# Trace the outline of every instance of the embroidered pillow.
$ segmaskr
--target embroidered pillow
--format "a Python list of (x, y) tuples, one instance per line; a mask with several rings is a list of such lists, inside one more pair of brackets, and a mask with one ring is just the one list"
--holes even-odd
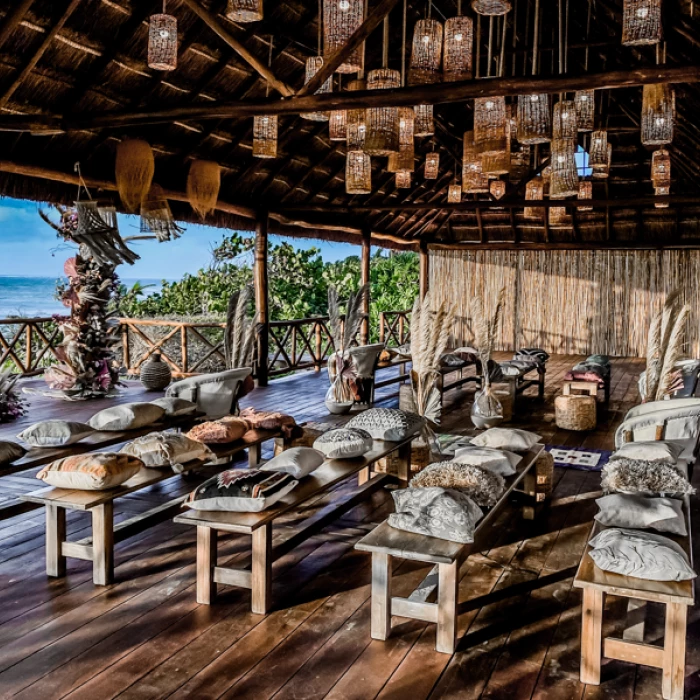
[(371, 408), (353, 417), (345, 426), (348, 429), (358, 428), (366, 431), (373, 439), (391, 441), (400, 441), (416, 433), (424, 427), (425, 419), (413, 413), (408, 413), (397, 409)]
[(527, 431), (518, 429), (498, 428), (491, 428), (471, 440), (472, 445), (480, 447), (487, 447), (518, 452), (523, 452), (529, 450), (540, 440), (540, 436), (534, 433)]
[(595, 520), (608, 527), (614, 527), (638, 529), (652, 528), (661, 531), (686, 537), (687, 533), (680, 500), (661, 497), (649, 497), (631, 494), (620, 494), (614, 493), (595, 500), (599, 507)]
[(155, 423), (161, 419), (165, 413), (163, 408), (152, 403), (141, 403), (137, 402), (118, 405), (103, 410), (94, 415), (89, 421), (89, 425), (96, 431), (120, 431), (141, 428)]
[(187, 433), (187, 437), (193, 440), (206, 444), (223, 444), (235, 442), (241, 439), (245, 433), (249, 430), (249, 426), (246, 421), (235, 417), (227, 417), (213, 421), (208, 421), (195, 426)]
[(52, 486), (67, 489), (88, 490), (93, 491), (106, 490), (121, 485), (139, 472), (144, 465), (140, 459), (124, 454), (109, 452), (104, 452), (70, 456), (56, 461), (46, 466), (37, 474), (37, 478)]
[(468, 464), (481, 467), (491, 472), (507, 477), (516, 473), (516, 466), (521, 461), (521, 457), (515, 453), (504, 450), (498, 450), (491, 448), (480, 448), (472, 445), (458, 448), (452, 461), (463, 464)]
[[(136, 439), (124, 446), (120, 452), (141, 459), (147, 467), (179, 467), (195, 460), (210, 461), (216, 459), (216, 455), (204, 444), (196, 441), (181, 433), (171, 432), (154, 432)], [(183, 471), (180, 467), (179, 472)]]
[(683, 451), (683, 445), (674, 442), (658, 441), (645, 441), (641, 442), (632, 442), (624, 444), (612, 455), (610, 459), (626, 458), (639, 461), (660, 462), (671, 464), (675, 464)]
[(162, 408), (165, 412), (165, 416), (173, 417), (187, 415), (194, 413), (197, 409), (197, 404), (193, 402), (177, 397), (165, 397), (152, 401), (151, 403)]
[(25, 448), (18, 444), (10, 441), (4, 441), (0, 440), (0, 466), (6, 465), (21, 459), (27, 452)]
[(397, 512), (389, 515), (388, 522), (394, 528), (441, 539), (463, 543), (473, 542), (476, 524), (483, 514), (481, 510), (468, 495), (456, 490), (435, 487), (431, 488), (411, 488), (393, 491), (392, 494)]
[(33, 447), (53, 447), (73, 444), (94, 433), (94, 429), (88, 425), (77, 422), (58, 420), (48, 420), (34, 424), (20, 433), (17, 437)]
[(286, 473), (291, 475), (296, 479), (302, 478), (310, 474), (320, 467), (325, 460), (324, 454), (318, 450), (311, 448), (310, 447), (293, 447), (284, 451), (277, 456), (265, 463), (260, 469), (264, 471), (273, 471)]
[(696, 491), (690, 484), (687, 479), (675, 465), (622, 458), (611, 461), (603, 468), (601, 483), (604, 493), (635, 493), (649, 495), (682, 495), (691, 494)]
[(187, 507), (198, 510), (209, 511), (260, 512), (277, 502), (293, 489), (299, 483), (290, 474), (252, 469), (231, 469), (223, 472), (207, 480), (192, 492), (185, 503)]
[(329, 431), (318, 437), (315, 441), (313, 447), (321, 452), (329, 459), (338, 459), (359, 457), (367, 453), (373, 447), (373, 441), (369, 433), (361, 429), (355, 429), (344, 428)]
[(452, 462), (442, 462), (429, 465), (410, 481), (410, 486), (416, 488), (439, 487), (447, 489), (455, 489), (469, 496), (479, 506), (494, 506), (505, 491), (504, 477), (477, 466)]

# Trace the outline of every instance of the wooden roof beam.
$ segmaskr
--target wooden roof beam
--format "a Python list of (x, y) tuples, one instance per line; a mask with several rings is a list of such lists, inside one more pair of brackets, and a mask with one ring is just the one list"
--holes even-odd
[(21, 0), (14, 9), (8, 11), (0, 25), (0, 45), (1, 47), (4, 43), (14, 31), (21, 22), (26, 14), (33, 1), (34, 0)]

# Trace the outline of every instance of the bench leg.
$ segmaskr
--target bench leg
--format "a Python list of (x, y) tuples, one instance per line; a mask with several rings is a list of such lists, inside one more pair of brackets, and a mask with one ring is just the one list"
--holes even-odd
[(251, 609), (253, 613), (266, 614), (270, 608), (271, 600), (271, 567), (272, 563), (271, 556), (271, 526), (269, 523), (253, 531), (252, 538), (252, 600)]
[(581, 658), (580, 679), (582, 683), (592, 685), (600, 685), (601, 658), (602, 654), (602, 620), (604, 601), (604, 595), (602, 591), (591, 588), (583, 588), (583, 597), (581, 643)]
[(113, 526), (113, 502), (108, 502), (92, 508), (93, 563), (93, 582), (97, 585), (107, 585), (113, 582), (114, 574), (114, 566), (113, 553), (114, 549)]
[(261, 445), (259, 442), (258, 444), (252, 445), (248, 448), (248, 458), (249, 468), (253, 468), (257, 467), (260, 463), (262, 458)]
[(684, 696), (685, 658), (686, 639), (687, 606), (677, 603), (666, 603), (666, 617), (663, 662), (662, 695), (665, 700), (682, 700)]
[(216, 595), (216, 584), (213, 579), (213, 571), (217, 564), (217, 548), (218, 532), (213, 528), (202, 526), (197, 526), (196, 582), (196, 599), (199, 604), (210, 605)]
[(362, 486), (370, 480), (371, 476), (371, 471), (369, 466), (364, 468), (358, 472), (358, 486)]
[(65, 575), (66, 571), (66, 559), (62, 552), (62, 545), (66, 538), (66, 513), (65, 509), (52, 505), (46, 505), (46, 571), (48, 576), (57, 577), (61, 577)]
[(373, 552), (372, 557), (371, 612), (371, 638), (379, 640), (387, 640), (391, 632), (391, 609), (392, 585), (391, 556), (385, 553)]
[(457, 635), (457, 608), (458, 576), (459, 566), (457, 561), (450, 564), (439, 564), (438, 569), (438, 614), (436, 648), (438, 652), (453, 654), (455, 652)]
[(412, 443), (410, 442), (399, 447), (397, 451), (398, 462), (397, 469), (397, 475), (399, 480), (405, 485), (408, 483), (410, 477), (411, 467), (411, 459)]
[(544, 399), (545, 387), (545, 378), (546, 370), (543, 368), (538, 368), (538, 397), (540, 400)]

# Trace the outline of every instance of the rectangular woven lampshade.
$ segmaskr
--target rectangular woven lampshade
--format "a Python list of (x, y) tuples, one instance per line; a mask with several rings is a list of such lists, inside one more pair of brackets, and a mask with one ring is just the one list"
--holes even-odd
[(596, 179), (604, 179), (609, 177), (609, 173), (611, 164), (612, 156), (612, 144), (608, 143), (607, 146), (607, 159), (606, 164), (593, 169), (592, 177)]
[(226, 17), (232, 21), (239, 22), (253, 22), (263, 20), (263, 0), (229, 0), (226, 13)]
[[(544, 196), (544, 180), (540, 177), (535, 177), (527, 183), (525, 197), (526, 200), (543, 200)], [(540, 207), (525, 207), (524, 212), (524, 216), (528, 218), (541, 218), (545, 212), (544, 208)]]
[(511, 128), (506, 128), (506, 150), (500, 153), (488, 154), (482, 155), (482, 172), (486, 175), (490, 177), (509, 174), (511, 162)]
[(575, 93), (574, 101), (577, 115), (577, 124), (579, 132), (588, 132), (593, 131), (594, 127), (595, 105), (595, 90), (582, 90)]
[(404, 147), (397, 153), (390, 154), (387, 161), (387, 171), (391, 173), (404, 172), (413, 172), (415, 169), (415, 150), (412, 143), (410, 146)]
[(641, 140), (644, 145), (664, 145), (672, 142), (673, 136), (675, 109), (675, 93), (669, 84), (656, 84), (654, 85), (644, 85), (643, 90), (643, 98), (641, 128)]
[[(655, 195), (660, 196), (668, 196), (670, 193), (670, 187), (656, 187), (655, 190)], [(655, 208), (669, 208), (669, 203), (667, 202), (655, 202)]]
[(439, 173), (440, 157), (439, 152), (429, 152), (426, 156), (424, 167), (424, 175), (425, 179), (437, 179)]
[(275, 158), (277, 155), (278, 139), (278, 115), (254, 116), (253, 133), (253, 156), (260, 158)]
[(399, 149), (398, 153), (393, 153), (389, 155), (387, 168), (388, 172), (413, 171), (415, 166), (414, 164), (415, 154), (414, 129), (415, 111), (410, 107), (402, 107), (398, 108), (399, 116)]
[(448, 203), (457, 203), (461, 202), (462, 198), (462, 185), (458, 183), (452, 183), (448, 189), (448, 194), (447, 199)]
[(476, 151), (482, 155), (497, 154), (506, 151), (508, 147), (507, 136), (509, 129), (506, 112), (505, 97), (500, 97), (475, 98), (474, 105), (474, 140)]
[(410, 85), (427, 84), (439, 82), (441, 78), (441, 69), (443, 28), (441, 23), (433, 19), (422, 19), (416, 23), (413, 37), (411, 58), (408, 79)]
[[(393, 152), (399, 152), (400, 130), (398, 108), (394, 107), (381, 107), (366, 109), (366, 122), (365, 151), (371, 155), (388, 155)], [(367, 88), (371, 90), (396, 88), (400, 87), (401, 77), (399, 71), (383, 68), (371, 71), (368, 76)]]
[(148, 66), (154, 70), (171, 71), (177, 67), (177, 19), (171, 15), (163, 13), (152, 15), (149, 20), (148, 59)]
[(589, 167), (594, 170), (607, 168), (608, 154), (608, 147), (607, 132), (602, 130), (592, 132), (589, 153)]
[(411, 188), (411, 171), (402, 171), (395, 174), (395, 184), (396, 188), (401, 189)]
[(367, 194), (371, 193), (371, 159), (369, 155), (360, 151), (348, 151), (346, 155), (346, 192), (349, 194)]
[[(356, 109), (354, 110), (348, 110), (347, 115), (346, 136), (347, 134), (347, 146), (348, 150), (364, 150), (366, 129), (366, 109)], [(348, 85), (348, 89), (352, 91), (365, 89), (366, 85), (365, 80), (353, 80)]]
[[(582, 180), (579, 182), (578, 199), (581, 200), (589, 200), (593, 198), (593, 193), (592, 182), (589, 180)], [(579, 207), (579, 211), (590, 211), (594, 208), (591, 206), (583, 206)]]
[(566, 100), (557, 103), (554, 107), (553, 114), (553, 140), (564, 139), (576, 139), (578, 134), (577, 115), (577, 111), (574, 101)]
[(432, 104), (430, 105), (419, 105), (414, 107), (415, 113), (414, 135), (417, 137), (426, 137), (434, 135), (435, 129), (434, 129), (433, 106)]
[(651, 177), (652, 183), (655, 188), (666, 187), (670, 187), (671, 181), (671, 161), (669, 152), (665, 149), (661, 148), (656, 151), (652, 154), (651, 167)]
[[(362, 24), (364, 20), (364, 0), (323, 0), (323, 57), (328, 58), (344, 46), (352, 35)], [(362, 69), (364, 64), (364, 43), (354, 50), (335, 71), (341, 73), (356, 73)]]
[(576, 196), (578, 192), (578, 175), (575, 157), (575, 142), (569, 139), (558, 139), (552, 141), (552, 154), (551, 163), (552, 171), (550, 185), (550, 198), (557, 199)]
[(529, 171), (530, 157), (530, 150), (529, 146), (524, 146), (523, 150), (511, 152), (510, 157), (510, 176), (511, 182), (518, 182), (526, 177)]
[(552, 133), (551, 99), (548, 94), (530, 94), (518, 96), (517, 113), (517, 141), (523, 144), (537, 144), (550, 142)]
[[(324, 62), (323, 56), (312, 56), (307, 59), (306, 64), (305, 84), (309, 82), (322, 67)], [(318, 112), (302, 113), (300, 116), (305, 119), (315, 121), (329, 121), (330, 112)], [(315, 94), (332, 93), (332, 79), (330, 76), (323, 85), (317, 90)]]
[(335, 110), (330, 113), (329, 124), (329, 137), (331, 141), (345, 141), (347, 138), (347, 110)]
[(622, 45), (646, 45), (659, 43), (663, 38), (663, 33), (661, 17), (661, 0), (624, 0), (623, 5)]
[(571, 224), (572, 219), (570, 215), (567, 215), (566, 207), (549, 207), (549, 225), (553, 227), (565, 227)]
[(463, 146), (463, 161), (462, 179), (463, 191), (472, 194), (489, 192), (489, 181), (487, 176), (483, 173), (482, 166), (482, 159), (476, 152), (474, 144), (474, 131), (469, 131), (464, 133)]
[(511, 3), (507, 0), (472, 0), (472, 9), (478, 14), (489, 16), (498, 16), (507, 14), (511, 9)]
[(446, 20), (444, 27), (443, 65), (443, 81), (448, 82), (453, 81), (468, 80), (472, 78), (473, 68), (473, 22), (470, 17), (458, 16)]

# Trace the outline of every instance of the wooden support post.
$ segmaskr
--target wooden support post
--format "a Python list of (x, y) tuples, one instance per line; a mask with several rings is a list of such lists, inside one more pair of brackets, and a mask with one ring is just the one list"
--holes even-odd
[(426, 242), (421, 239), (419, 253), (419, 293), (422, 300), (428, 292), (429, 288), (429, 276), (430, 272), (429, 267), (429, 254)]
[(272, 559), (271, 554), (271, 524), (267, 523), (254, 531), (252, 537), (252, 596), (251, 609), (253, 613), (266, 614), (270, 608), (271, 598)]
[(57, 577), (65, 576), (66, 570), (66, 559), (62, 552), (62, 545), (66, 538), (66, 513), (65, 509), (57, 506), (46, 505), (46, 571), (48, 576)]
[(687, 606), (681, 603), (674, 603), (668, 602), (666, 606), (666, 615), (663, 660), (662, 693), (664, 700), (682, 700), (684, 696), (684, 683), (687, 615)]
[(387, 640), (391, 631), (391, 609), (392, 585), (391, 556), (385, 553), (375, 551), (372, 555), (372, 573), (371, 622), (371, 638), (379, 640)]
[[(371, 241), (371, 229), (363, 229), (362, 236), (361, 267), (361, 285), (369, 284), (370, 280)], [(361, 345), (365, 345), (369, 344), (369, 340), (370, 328), (369, 324), (370, 300), (370, 293), (364, 299), (362, 312), (367, 316), (361, 327), (360, 341)]]
[(438, 573), (439, 580), (438, 587), (438, 615), (436, 645), (436, 651), (446, 653), (453, 654), (456, 648), (457, 628), (457, 603), (459, 563), (456, 561), (450, 564), (439, 564)]
[(113, 558), (114, 546), (113, 523), (113, 502), (109, 501), (92, 508), (93, 562), (93, 582), (97, 585), (107, 585), (113, 582), (114, 572), (114, 562)]
[(196, 599), (199, 604), (210, 605), (216, 594), (216, 584), (213, 579), (213, 573), (217, 563), (217, 531), (211, 527), (197, 526), (197, 535), (196, 574)]
[(399, 447), (397, 451), (397, 477), (404, 486), (408, 484), (411, 472), (411, 467), (412, 445), (410, 442)]
[(269, 333), (269, 309), (267, 261), (268, 255), (268, 225), (269, 221), (267, 212), (261, 212), (258, 217), (256, 225), (256, 231), (254, 261), (254, 278), (255, 300), (259, 323), (258, 344), (258, 359), (257, 374), (258, 386), (268, 386)]
[(604, 603), (604, 592), (587, 586), (583, 591), (583, 598), (581, 644), (581, 658), (580, 677), (581, 683), (592, 685), (600, 685), (601, 658), (602, 654), (602, 619)]

